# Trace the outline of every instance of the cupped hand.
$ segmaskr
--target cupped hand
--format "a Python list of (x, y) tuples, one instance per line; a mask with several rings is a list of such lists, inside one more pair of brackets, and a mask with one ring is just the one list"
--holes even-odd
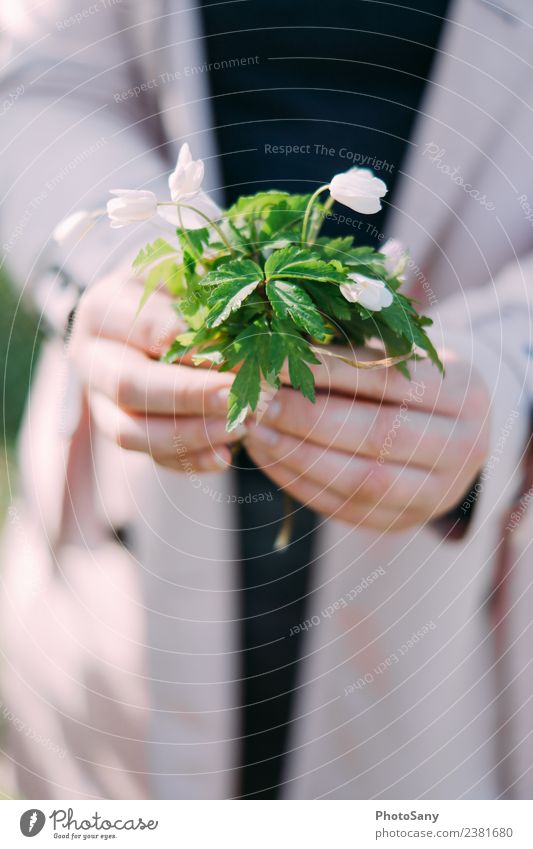
[(452, 352), (443, 352), (447, 376), (443, 379), (437, 369), (427, 360), (410, 363), (411, 381), (395, 369), (358, 370), (336, 359), (324, 357), (324, 365), (313, 367), (318, 391), (315, 405), (290, 388), (282, 388), (268, 406), (260, 422), (249, 421), (245, 444), (252, 459), (281, 487), (315, 511), (356, 525), (387, 531), (422, 525), (455, 506), (476, 477), (488, 453), (489, 441), (489, 394), (481, 377)]
[(240, 432), (227, 433), (225, 427), (228, 390), (234, 376), (183, 364), (168, 365), (157, 361), (183, 327), (171, 304), (171, 299), (165, 291), (155, 291), (137, 316), (143, 283), (125, 270), (118, 270), (90, 288), (81, 299), (76, 315), (70, 351), (77, 370), (86, 387), (93, 419), (101, 431), (123, 448), (150, 454), (157, 463), (179, 471), (217, 471), (231, 464), (229, 445), (241, 436)]

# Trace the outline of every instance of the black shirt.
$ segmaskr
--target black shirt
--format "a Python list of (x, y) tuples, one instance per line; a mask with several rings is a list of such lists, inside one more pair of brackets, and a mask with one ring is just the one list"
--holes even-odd
[[(227, 202), (272, 187), (304, 194), (329, 181), (334, 174), (354, 166), (370, 167), (390, 188), (381, 213), (364, 218), (355, 235), (364, 243), (379, 243), (401, 162), (404, 158), (448, 4), (447, 0), (405, 0), (404, 4), (374, 0), (329, 0), (325, 2), (294, 0), (242, 0), (212, 4), (204, 0), (202, 10), (213, 109)], [(279, 793), (301, 642), (300, 635), (289, 636), (291, 628), (305, 620), (317, 518), (309, 509), (296, 504), (291, 546), (281, 553), (271, 550), (282, 512), (282, 494), (241, 450), (236, 459), (239, 494), (249, 498), (239, 506), (241, 531), (242, 707), (241, 785), (239, 794), (247, 798), (275, 798)], [(249, 497), (263, 493), (264, 501)]]

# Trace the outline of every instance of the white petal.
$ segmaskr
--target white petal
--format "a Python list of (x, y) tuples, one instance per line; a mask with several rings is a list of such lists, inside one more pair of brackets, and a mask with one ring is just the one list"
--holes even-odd
[(114, 190), (110, 190), (110, 194), (128, 200), (139, 200), (146, 199), (155, 200), (155, 194), (151, 191), (147, 190), (125, 189), (116, 189)]
[(373, 176), (372, 172), (367, 169), (352, 168), (348, 171), (334, 176), (330, 184), (330, 193), (335, 200), (362, 214), (373, 214), (381, 209), (380, 198), (386, 194), (387, 188), (383, 181)]
[(147, 220), (155, 215), (157, 211), (157, 200), (155, 194), (149, 191), (127, 190), (113, 190), (112, 194), (116, 196), (107, 202), (107, 213), (112, 223), (112, 227), (120, 227), (134, 222)]
[(384, 254), (386, 258), (384, 265), (388, 275), (392, 277), (396, 277), (402, 274), (406, 267), (408, 256), (403, 244), (397, 239), (389, 239), (383, 246), (380, 252)]
[(192, 156), (188, 142), (186, 142), (181, 145), (178, 155), (177, 163), (176, 168), (180, 167), (186, 167), (192, 160)]
[(363, 287), (360, 292), (359, 303), (364, 307), (372, 311), (380, 311), (381, 307), (381, 300), (379, 291), (373, 287)]
[(52, 233), (54, 240), (61, 244), (69, 240), (77, 241), (83, 237), (91, 228), (95, 222), (95, 218), (87, 211), (78, 211), (65, 218), (57, 224)]
[(388, 288), (384, 287), (384, 289), (381, 295), (381, 308), (386, 308), (390, 306), (393, 302), (393, 296)]
[(358, 284), (350, 283), (344, 283), (340, 285), (340, 290), (342, 294), (345, 299), (352, 303), (358, 302), (359, 298), (359, 294), (360, 288)]
[[(190, 205), (202, 212), (211, 220), (218, 220), (221, 215), (221, 211), (217, 204), (208, 197), (207, 193), (201, 192), (191, 201)], [(208, 222), (203, 217), (192, 210), (181, 207), (181, 218), (185, 229), (199, 229), (208, 226)], [(158, 206), (158, 213), (161, 217), (175, 226), (179, 228), (180, 224), (178, 217), (178, 212), (176, 206)]]
[(378, 311), (391, 305), (393, 298), (392, 294), (385, 285), (383, 281), (377, 280), (358, 273), (351, 273), (348, 276), (352, 282), (341, 285), (340, 290), (344, 297), (349, 301), (353, 303), (357, 302), (362, 306), (371, 311)]
[(188, 143), (181, 145), (175, 170), (170, 176), (168, 181), (171, 197), (173, 201), (192, 199), (200, 191), (204, 176), (204, 164), (202, 160), (193, 160)]

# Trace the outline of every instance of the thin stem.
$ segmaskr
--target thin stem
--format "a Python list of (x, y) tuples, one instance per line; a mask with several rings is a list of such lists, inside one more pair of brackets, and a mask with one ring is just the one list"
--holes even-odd
[(326, 202), (325, 202), (323, 211), (320, 219), (315, 226), (309, 236), (308, 241), (309, 244), (313, 244), (318, 236), (320, 232), (322, 226), (327, 214), (333, 205), (334, 203), (334, 198), (330, 196)]
[(220, 238), (227, 248), (229, 252), (234, 254), (235, 252), (233, 248), (216, 222), (209, 218), (206, 214), (194, 207), (194, 206), (178, 202), (163, 202), (157, 205), (171, 205), (175, 206), (179, 209), (180, 208), (188, 209), (194, 212), (210, 225), (216, 231)]
[(302, 226), (302, 230), (301, 237), (302, 244), (306, 244), (306, 237), (307, 229), (312, 209), (314, 203), (321, 193), (325, 191), (329, 190), (329, 184), (320, 187), (313, 193), (307, 205)]
[(188, 231), (184, 227), (182, 217), (181, 208), (178, 203), (177, 208), (178, 219), (180, 226), (181, 230), (188, 244), (192, 254), (195, 258), (197, 260), (201, 259), (201, 256), (193, 244), (189, 236)]

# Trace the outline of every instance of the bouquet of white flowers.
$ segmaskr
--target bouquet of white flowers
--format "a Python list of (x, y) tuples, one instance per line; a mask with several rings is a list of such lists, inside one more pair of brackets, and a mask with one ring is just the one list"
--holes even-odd
[[(396, 366), (408, 375), (406, 361), (424, 351), (442, 371), (440, 360), (424, 329), (432, 320), (417, 314), (412, 301), (400, 292), (407, 256), (396, 239), (386, 243), (380, 251), (364, 245), (355, 246), (352, 235), (332, 239), (319, 234), (335, 200), (361, 214), (376, 213), (387, 190), (385, 184), (367, 169), (353, 168), (337, 176), (308, 196), (273, 190), (239, 198), (227, 211), (221, 211), (202, 189), (204, 162), (193, 160), (187, 144), (182, 145), (175, 170), (169, 178), (170, 200), (159, 200), (151, 191), (115, 190), (106, 210), (114, 228), (160, 216), (175, 226), (176, 240), (158, 238), (140, 251), (133, 263), (134, 272), (146, 280), (141, 306), (158, 286), (166, 286), (187, 326), (162, 359), (169, 364), (188, 356), (196, 363), (208, 362), (220, 370), (236, 372), (228, 401), (227, 430), (234, 430), (259, 403), (262, 391), (272, 395), (280, 386), (280, 373), (286, 362), (291, 385), (311, 401), (315, 400), (314, 379), (309, 364), (319, 364), (321, 356), (338, 356), (358, 368)], [(353, 348), (377, 339), (387, 354), (379, 360), (364, 361), (329, 350), (331, 342)], [(56, 228), (57, 239), (84, 232), (103, 211), (76, 213)]]

